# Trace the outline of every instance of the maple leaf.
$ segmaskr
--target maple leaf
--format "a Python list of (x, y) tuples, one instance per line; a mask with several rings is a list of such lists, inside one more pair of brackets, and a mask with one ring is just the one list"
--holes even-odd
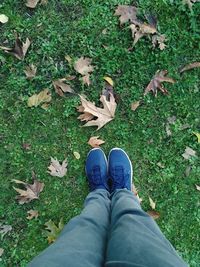
[(191, 148), (190, 147), (186, 147), (185, 151), (182, 155), (184, 158), (188, 160), (189, 159), (192, 157), (195, 157), (196, 155), (196, 151), (195, 151)]
[(39, 199), (39, 195), (41, 191), (42, 192), (44, 187), (44, 183), (39, 182), (39, 181), (35, 179), (37, 178), (33, 178), (33, 184), (29, 184), (19, 180), (14, 179), (11, 181), (13, 181), (18, 184), (23, 184), (25, 186), (26, 190), (23, 190), (18, 188), (12, 187), (21, 195), (19, 195), (15, 198), (18, 200), (19, 204), (29, 203), (31, 201), (35, 199)]
[(8, 22), (9, 19), (8, 18), (5, 14), (0, 14), (0, 23), (4, 24)]
[(37, 210), (29, 210), (28, 212), (27, 210), (28, 216), (26, 217), (29, 221), (30, 220), (34, 218), (38, 218), (39, 213), (38, 212)]
[(166, 40), (166, 36), (163, 34), (155, 34), (157, 35), (153, 35), (152, 38), (152, 42), (154, 49), (158, 44), (158, 47), (161, 49), (159, 50), (164, 50), (166, 46), (166, 44), (164, 43)]
[(196, 68), (199, 68), (200, 66), (200, 62), (194, 62), (189, 64), (188, 64), (182, 68), (180, 69), (180, 73), (182, 73), (182, 72)]
[(157, 219), (160, 217), (160, 213), (156, 211), (147, 211), (147, 212), (152, 218), (156, 220)]
[(156, 204), (152, 199), (150, 196), (149, 199), (150, 205), (153, 210), (155, 210)]
[(136, 14), (137, 16), (137, 8), (135, 6), (123, 5), (118, 5), (117, 9), (115, 11), (115, 16), (121, 16), (119, 17), (120, 23), (121, 25), (129, 21), (131, 21), (131, 22), (137, 19)]
[(0, 229), (1, 239), (3, 239), (3, 238), (6, 234), (12, 230), (12, 226), (10, 225), (3, 225), (1, 222), (0, 225)]
[(49, 167), (47, 168), (49, 169), (48, 173), (53, 176), (60, 177), (62, 177), (66, 175), (67, 171), (67, 159), (66, 159), (62, 162), (62, 166), (57, 159), (57, 158), (55, 159), (51, 157), (51, 163)]
[[(89, 120), (84, 126), (84, 127), (91, 126), (98, 126), (97, 130), (98, 130), (103, 127), (103, 126), (109, 122), (114, 119), (116, 107), (117, 107), (114, 96), (111, 93), (109, 102), (104, 95), (101, 95), (100, 100), (102, 102), (103, 106), (103, 108), (96, 107), (95, 104), (89, 101), (87, 101), (84, 97), (80, 95), (82, 106), (81, 112), (88, 114), (86, 115), (90, 114), (94, 117), (98, 118), (94, 120)], [(83, 118), (80, 118), (80, 116), (77, 118), (83, 120)]]
[(145, 96), (148, 92), (152, 91), (156, 98), (158, 89), (164, 94), (168, 94), (168, 93), (167, 89), (164, 88), (162, 84), (164, 82), (174, 83), (177, 82), (173, 79), (165, 76), (168, 74), (167, 70), (160, 70), (162, 71), (157, 71), (153, 78), (148, 85), (145, 90), (144, 94)]
[(100, 139), (99, 138), (98, 140), (99, 136), (94, 136), (90, 138), (88, 142), (89, 145), (94, 148), (99, 148), (100, 146), (101, 145), (105, 143), (106, 142)]
[(146, 23), (142, 23), (138, 21), (135, 21), (135, 23), (130, 25), (130, 28), (132, 32), (132, 36), (134, 40), (133, 45), (135, 45), (138, 41), (141, 38), (146, 35), (156, 34), (155, 33), (157, 32), (156, 28), (152, 25)]
[(74, 69), (79, 73), (84, 76), (84, 75), (88, 75), (89, 73), (93, 72), (94, 69), (92, 65), (91, 64), (92, 59), (88, 58), (87, 58), (82, 57), (78, 59), (74, 64)]
[(25, 70), (24, 69), (24, 73), (26, 74), (27, 79), (31, 79), (35, 77), (37, 71), (37, 67), (32, 64), (29, 66), (27, 66)]
[(49, 221), (45, 223), (46, 229), (49, 231), (46, 231), (47, 239), (49, 243), (51, 243), (55, 241), (62, 230), (64, 226), (63, 219), (61, 218), (59, 223), (58, 226), (58, 228), (52, 220), (49, 220)]
[(44, 90), (39, 93), (40, 94), (35, 94), (28, 98), (28, 102), (27, 103), (28, 107), (37, 107), (39, 105), (43, 103), (49, 103), (51, 100), (52, 99), (51, 94), (49, 90), (50, 89), (44, 89)]
[(66, 78), (62, 78), (64, 79), (60, 79), (53, 81), (53, 85), (57, 94), (58, 94), (62, 97), (64, 97), (64, 93), (66, 93), (66, 92), (75, 94), (75, 91), (67, 84), (63, 82), (66, 81)]
[(31, 43), (29, 39), (27, 38), (25, 43), (24, 44), (18, 36), (18, 34), (15, 34), (15, 44), (13, 48), (3, 47), (5, 46), (0, 46), (1, 49), (5, 51), (5, 52), (14, 56), (18, 59), (21, 60), (23, 60), (26, 54)]

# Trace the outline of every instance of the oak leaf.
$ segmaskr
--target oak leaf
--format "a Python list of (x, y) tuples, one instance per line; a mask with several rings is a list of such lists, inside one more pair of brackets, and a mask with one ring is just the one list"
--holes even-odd
[(0, 46), (1, 49), (5, 51), (5, 52), (14, 56), (18, 59), (21, 60), (23, 60), (26, 54), (31, 43), (29, 39), (27, 38), (25, 43), (24, 44), (18, 36), (18, 34), (15, 34), (15, 44), (13, 48), (3, 47), (5, 46)]
[(131, 22), (137, 19), (136, 14), (137, 16), (137, 8), (135, 6), (123, 5), (118, 5), (117, 9), (115, 11), (115, 16), (121, 16), (119, 17), (120, 23), (121, 25), (129, 21), (131, 21)]
[(99, 148), (100, 146), (101, 145), (105, 143), (106, 142), (100, 139), (99, 138), (98, 140), (99, 136), (94, 136), (90, 138), (88, 142), (89, 145), (94, 148)]
[(74, 94), (76, 92), (67, 84), (63, 82), (67, 80), (64, 78), (62, 79), (60, 79), (53, 81), (53, 85), (57, 94), (58, 94), (62, 97), (64, 97), (64, 93), (70, 93)]
[(51, 157), (51, 163), (49, 167), (47, 168), (49, 169), (48, 173), (53, 176), (60, 177), (62, 177), (66, 175), (67, 171), (67, 159), (66, 159), (62, 162), (62, 166), (57, 159), (56, 157), (55, 159)]
[(39, 214), (37, 210), (29, 210), (28, 212), (27, 210), (28, 216), (26, 217), (29, 221), (30, 220), (34, 218), (38, 218)]
[(36, 107), (41, 104), (45, 103), (49, 103), (51, 100), (52, 99), (51, 94), (49, 90), (50, 89), (44, 89), (44, 90), (39, 93), (40, 94), (35, 94), (28, 98), (28, 102), (27, 103), (28, 107)]
[(182, 72), (196, 68), (199, 68), (200, 66), (200, 62), (194, 62), (189, 64), (188, 64), (182, 68), (180, 69), (180, 73), (182, 73)]
[(55, 241), (62, 230), (64, 226), (63, 220), (62, 217), (57, 227), (54, 222), (51, 220), (49, 220), (49, 221), (45, 223), (46, 229), (49, 231), (46, 231), (46, 232), (48, 243), (51, 243)]
[(37, 71), (37, 67), (33, 64), (29, 65), (31, 66), (27, 66), (25, 70), (24, 69), (24, 73), (26, 74), (27, 79), (31, 79), (35, 77)]
[(18, 200), (19, 204), (29, 203), (31, 201), (35, 199), (39, 199), (39, 194), (43, 191), (44, 185), (45, 184), (40, 182), (34, 178), (32, 179), (34, 180), (33, 184), (29, 184), (19, 180), (14, 179), (11, 181), (13, 181), (18, 184), (23, 184), (26, 189), (27, 190), (23, 190), (18, 188), (12, 187), (21, 195), (19, 195), (15, 198)]
[[(106, 100), (106, 96), (102, 95), (101, 94), (100, 100), (103, 105), (103, 108), (96, 107), (94, 103), (91, 102), (86, 100), (84, 97), (80, 95), (81, 101), (82, 102), (81, 109), (80, 108), (78, 109), (82, 111), (81, 112), (88, 114), (86, 115), (91, 114), (91, 116), (98, 118), (93, 120), (93, 119), (88, 121), (84, 126), (84, 127), (91, 126), (95, 126), (99, 127), (96, 129), (98, 130), (103, 127), (103, 126), (109, 122), (114, 119), (116, 107), (117, 107), (114, 96), (111, 93), (110, 96), (110, 101)], [(85, 118), (80, 116), (77, 118), (82, 120)]]
[(160, 70), (162, 71), (157, 71), (153, 78), (148, 85), (145, 90), (144, 95), (145, 95), (151, 91), (152, 91), (156, 98), (157, 94), (158, 89), (159, 90), (164, 94), (168, 94), (168, 93), (167, 89), (164, 88), (162, 84), (164, 82), (173, 83), (177, 82), (175, 80), (166, 76), (168, 72), (166, 71), (168, 70)]

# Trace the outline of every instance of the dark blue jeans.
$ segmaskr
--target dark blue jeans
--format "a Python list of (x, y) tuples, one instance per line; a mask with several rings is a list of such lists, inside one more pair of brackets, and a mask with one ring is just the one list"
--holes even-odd
[(108, 267), (183, 267), (188, 266), (179, 256), (168, 240), (164, 236), (155, 222), (148, 214), (144, 212), (133, 193), (125, 189), (116, 190), (111, 196), (106, 190), (99, 189), (90, 193), (85, 200), (85, 205), (82, 213), (71, 220), (64, 228), (56, 242), (50, 246), (28, 264), (28, 267), (101, 267), (105, 266)]

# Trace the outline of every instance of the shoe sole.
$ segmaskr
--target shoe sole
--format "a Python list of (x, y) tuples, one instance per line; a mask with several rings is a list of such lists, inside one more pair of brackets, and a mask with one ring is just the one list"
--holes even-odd
[[(103, 153), (105, 161), (106, 161), (107, 169), (108, 171), (108, 161), (106, 156), (104, 152), (101, 148), (94, 148), (92, 149), (88, 152), (87, 157), (88, 157), (91, 152), (97, 150), (101, 150), (102, 154)], [(86, 165), (85, 167), (85, 171), (87, 174), (86, 169)]]
[(109, 160), (111, 152), (115, 150), (119, 150), (123, 152), (127, 157), (129, 161), (131, 168), (131, 191), (133, 191), (132, 188), (133, 183), (132, 182), (133, 178), (132, 180), (133, 176), (133, 170), (132, 163), (128, 155), (127, 154), (123, 149), (119, 148), (116, 147), (116, 148), (111, 149), (108, 156), (108, 166), (109, 164)]

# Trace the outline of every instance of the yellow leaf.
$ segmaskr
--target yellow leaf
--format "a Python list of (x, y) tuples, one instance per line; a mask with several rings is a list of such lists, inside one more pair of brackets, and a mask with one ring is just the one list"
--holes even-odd
[(48, 89), (44, 89), (44, 90), (39, 93), (40, 94), (35, 94), (30, 97), (29, 96), (28, 103), (27, 102), (28, 106), (29, 107), (34, 107), (32, 106), (36, 107), (41, 104), (43, 103), (47, 103), (51, 101), (52, 98), (51, 95), (50, 91)]
[(76, 152), (73, 152), (75, 158), (78, 160), (80, 159), (80, 154), (79, 153), (75, 151)]
[(59, 223), (57, 227), (54, 222), (51, 220), (49, 220), (49, 221), (45, 223), (46, 229), (49, 231), (46, 231), (47, 238), (49, 243), (51, 243), (55, 241), (62, 230), (64, 226), (63, 219), (61, 218)]
[(197, 190), (200, 191), (200, 186), (196, 184), (197, 185), (195, 185)]
[(194, 132), (193, 131), (194, 136), (195, 134), (198, 139), (198, 143), (200, 143), (200, 133)]
[(111, 86), (114, 86), (114, 82), (113, 81), (110, 77), (106, 76), (103, 78), (103, 79), (108, 82)]
[(156, 204), (152, 199), (150, 196), (149, 199), (150, 205), (153, 210), (155, 210)]

